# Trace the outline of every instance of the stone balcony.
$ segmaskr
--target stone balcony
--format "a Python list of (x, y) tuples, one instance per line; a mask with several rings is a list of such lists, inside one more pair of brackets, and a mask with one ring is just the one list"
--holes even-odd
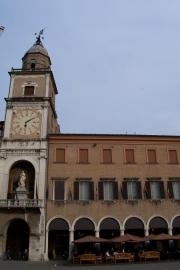
[(15, 199), (0, 199), (0, 209), (10, 209), (25, 208), (29, 209), (36, 208), (42, 208), (43, 206), (43, 200), (33, 199), (25, 199), (21, 200)]

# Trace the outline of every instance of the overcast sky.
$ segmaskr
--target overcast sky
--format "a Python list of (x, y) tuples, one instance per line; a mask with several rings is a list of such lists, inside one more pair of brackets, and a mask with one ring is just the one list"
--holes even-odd
[(21, 0), (0, 0), (0, 24), (6, 27), (5, 31), (0, 37), (0, 91), (1, 95), (0, 106), (1, 121), (3, 120), (5, 108), (5, 102), (3, 98), (8, 96), (9, 78), (8, 72), (12, 67), (21, 69), (21, 59), (26, 51), (32, 46), (35, 41), (34, 33), (45, 27), (44, 38), (43, 42), (51, 57), (52, 67), (59, 93), (56, 100), (56, 107), (62, 133), (105, 133), (120, 134), (124, 133), (133, 134), (164, 134), (180, 135), (180, 0), (51, 0), (33, 0), (29, 1)]

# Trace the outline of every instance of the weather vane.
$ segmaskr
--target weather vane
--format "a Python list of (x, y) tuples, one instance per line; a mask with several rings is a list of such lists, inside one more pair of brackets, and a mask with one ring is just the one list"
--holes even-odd
[(4, 32), (5, 28), (4, 26), (0, 25), (0, 35)]
[(44, 30), (47, 28), (44, 28), (40, 30), (39, 33), (35, 33), (36, 39), (37, 40), (36, 43), (41, 43), (41, 39), (44, 39), (43, 32), (44, 34)]

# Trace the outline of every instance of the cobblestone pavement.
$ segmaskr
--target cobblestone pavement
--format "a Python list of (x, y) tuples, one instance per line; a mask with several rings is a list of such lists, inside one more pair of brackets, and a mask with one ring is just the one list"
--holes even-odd
[(3, 270), (42, 270), (56, 270), (54, 269), (61, 270), (77, 270), (81, 268), (83, 270), (136, 270), (179, 270), (180, 268), (180, 261), (169, 261), (154, 263), (138, 263), (130, 264), (104, 265), (84, 265), (80, 266), (68, 264), (64, 264), (59, 262), (47, 262), (43, 263), (37, 262), (26, 262), (6, 261), (0, 261), (0, 269)]

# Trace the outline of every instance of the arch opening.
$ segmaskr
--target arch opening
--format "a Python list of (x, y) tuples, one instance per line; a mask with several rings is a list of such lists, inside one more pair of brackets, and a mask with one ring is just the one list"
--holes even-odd
[(95, 234), (95, 228), (93, 223), (90, 219), (86, 218), (82, 218), (77, 221), (76, 222), (74, 228), (74, 240), (81, 238), (85, 236), (90, 235), (94, 236)]
[(176, 217), (173, 221), (172, 226), (173, 235), (175, 235), (180, 234), (180, 216)]
[[(150, 221), (149, 226), (149, 234), (153, 234), (157, 235), (163, 233), (168, 234), (168, 225), (166, 221), (166, 220), (161, 217), (155, 217)], [(169, 242), (165, 240), (166, 241), (150, 241), (149, 244), (148, 248), (151, 249), (159, 250), (161, 253), (161, 258), (164, 259), (165, 259), (167, 255), (166, 252), (169, 248)]]
[(167, 223), (163, 218), (159, 217), (155, 217), (150, 221), (149, 226), (149, 234), (155, 234), (166, 233), (167, 235), (168, 231), (168, 225)]
[(103, 220), (100, 225), (100, 232), (99, 230), (100, 237), (107, 239), (110, 239), (120, 235), (120, 227), (118, 223), (115, 219), (111, 218), (107, 218)]
[(142, 236), (143, 238), (144, 234), (144, 225), (142, 221), (139, 218), (133, 217), (131, 218), (130, 218), (126, 221), (125, 226), (125, 234), (130, 234), (140, 236)]
[(48, 256), (50, 260), (57, 259), (67, 259), (69, 254), (69, 226), (67, 222), (63, 219), (61, 218), (57, 218), (50, 222), (49, 229), (48, 239), (49, 237), (48, 246)]
[[(74, 240), (90, 235), (95, 236), (95, 227), (93, 223), (90, 219), (86, 218), (80, 218), (80, 219), (76, 221), (74, 228)], [(80, 254), (85, 252), (95, 252), (95, 245), (91, 243), (84, 243), (75, 246), (73, 252), (75, 254)]]
[(7, 231), (6, 246), (6, 255), (7, 259), (14, 260), (28, 260), (29, 240), (29, 236), (30, 232), (28, 224), (23, 220), (19, 219), (14, 219), (10, 224)]

